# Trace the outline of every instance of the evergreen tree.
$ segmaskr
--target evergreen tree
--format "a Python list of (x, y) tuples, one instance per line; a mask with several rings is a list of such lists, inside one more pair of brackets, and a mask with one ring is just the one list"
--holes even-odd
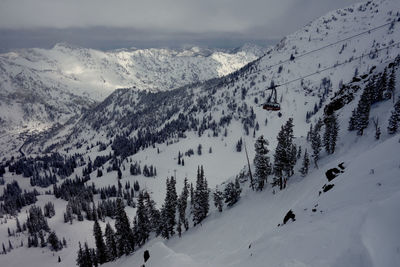
[(43, 231), (39, 231), (40, 246), (42, 247), (46, 247), (47, 246), (47, 242), (45, 240), (44, 236)]
[(129, 220), (125, 212), (124, 207), (123, 201), (119, 198), (117, 200), (116, 214), (115, 223), (116, 235), (116, 240), (118, 251), (118, 255), (121, 256), (124, 254), (128, 255), (130, 253), (134, 250), (135, 242), (132, 230), (131, 231)]
[(48, 242), (51, 246), (52, 250), (53, 250), (57, 251), (62, 249), (62, 247), (61, 243), (58, 238), (55, 232), (53, 231), (49, 234), (47, 242), (48, 240)]
[(222, 192), (218, 190), (218, 188), (217, 186), (213, 195), (214, 197), (214, 203), (215, 207), (217, 207), (219, 212), (222, 212), (223, 210), (223, 197), (224, 197)]
[(389, 134), (395, 134), (398, 130), (400, 122), (400, 99), (395, 103), (394, 108), (394, 109), (391, 113), (391, 115), (389, 119), (388, 127), (387, 129)]
[(268, 182), (267, 181), (268, 175), (270, 175), (272, 171), (268, 156), (267, 155), (269, 151), (268, 150), (266, 146), (268, 145), (268, 141), (264, 139), (262, 135), (257, 139), (257, 140), (255, 144), (255, 150), (256, 154), (254, 160), (255, 172), (255, 176), (253, 180), (253, 187), (251, 188), (255, 188), (260, 191), (264, 188), (264, 184)]
[(240, 187), (239, 181), (240, 180), (236, 179), (234, 184), (232, 181), (227, 184), (225, 188), (224, 192), (225, 204), (226, 202), (228, 207), (229, 207), (233, 205), (239, 200), (241, 192), (242, 191)]
[[(357, 135), (363, 135), (363, 131), (368, 127), (369, 121), (369, 116), (371, 104), (378, 101), (381, 101), (380, 93), (376, 94), (376, 88), (370, 81), (364, 89), (359, 101), (356, 109), (352, 111), (352, 115), (350, 118), (348, 131), (357, 130)], [(376, 100), (376, 98), (379, 99), (380, 100)]]
[(240, 138), (236, 145), (236, 150), (237, 152), (241, 152), (242, 151), (242, 147), (243, 143), (242, 138)]
[(336, 116), (334, 114), (328, 115), (326, 116), (324, 120), (325, 124), (325, 128), (324, 139), (323, 138), (325, 149), (328, 154), (333, 154), (335, 150), (339, 127)]
[(84, 258), (84, 254), (80, 241), (79, 243), (79, 249), (77, 253), (78, 254), (77, 257), (76, 262), (79, 267), (86, 267), (85, 265)]
[(377, 94), (378, 94), (376, 98), (377, 101), (375, 102), (381, 101), (383, 100), (383, 96), (386, 91), (387, 91), (388, 87), (387, 67), (386, 69), (385, 67), (384, 71), (381, 76), (377, 85)]
[(143, 245), (147, 240), (149, 238), (150, 230), (151, 227), (149, 218), (148, 214), (144, 201), (145, 197), (143, 193), (144, 192), (141, 192), (138, 197), (136, 217), (136, 237), (137, 235), (136, 241), (139, 246)]
[(44, 209), (44, 216), (50, 218), (54, 216), (55, 215), (55, 211), (54, 204), (51, 202), (49, 202), (45, 204)]
[(145, 203), (146, 209), (150, 222), (150, 230), (156, 232), (157, 235), (160, 234), (160, 219), (161, 215), (159, 210), (156, 207), (156, 203), (151, 199), (149, 194), (146, 192), (144, 193), (145, 197)]
[(357, 135), (358, 135), (362, 136), (363, 134), (364, 129), (368, 128), (369, 120), (370, 107), (371, 103), (370, 100), (366, 94), (363, 94), (361, 97), (359, 102), (357, 108), (358, 117), (356, 123)]
[(311, 146), (313, 150), (313, 156), (315, 167), (318, 168), (318, 161), (320, 156), (321, 146), (321, 139), (317, 126), (317, 124), (311, 136)]
[(308, 174), (309, 166), (310, 162), (309, 157), (307, 150), (307, 148), (305, 151), (303, 160), (301, 169), (300, 170), (301, 175), (304, 177)]
[(18, 219), (18, 216), (16, 219), (16, 224), (17, 232), (22, 232), (22, 229), (20, 223)]
[(389, 78), (388, 85), (388, 90), (391, 94), (391, 96), (393, 100), (394, 103), (395, 99), (395, 87), (396, 83), (395, 74), (395, 68), (392, 68), (392, 70)]
[(198, 170), (196, 185), (196, 190), (194, 191), (193, 214), (193, 219), (194, 225), (198, 224), (207, 217), (208, 212), (209, 208), (209, 191), (207, 181), (204, 176), (204, 172), (203, 167), (202, 165)]
[(293, 175), (294, 171), (293, 169), (296, 162), (296, 151), (295, 146), (293, 143), (293, 118), (289, 118), (285, 125), (282, 126), (280, 131), (277, 137), (278, 143), (275, 151), (274, 160), (274, 172), (275, 176), (274, 181), (274, 185), (279, 184), (281, 191), (284, 186), (283, 174), (289, 177)]
[(98, 266), (98, 260), (97, 260), (98, 258), (96, 252), (96, 250), (94, 249), (90, 249), (90, 255), (92, 262), (93, 266), (96, 267)]
[(96, 248), (97, 262), (101, 264), (107, 262), (107, 255), (106, 246), (104, 242), (102, 231), (98, 221), (97, 218), (96, 218), (94, 222), (93, 230), (93, 234), (95, 239)]
[(38, 233), (40, 230), (49, 231), (50, 229), (47, 222), (46, 218), (44, 216), (41, 208), (34, 205), (32, 205), (29, 210), (29, 215), (26, 222), (28, 230), (30, 234)]
[(176, 185), (176, 181), (174, 177), (170, 177), (172, 178), (170, 179), (167, 178), (166, 185), (167, 190), (164, 205), (164, 219), (166, 220), (164, 223), (164, 232), (165, 230), (163, 237), (168, 239), (169, 237), (174, 235), (175, 231), (174, 230), (176, 223), (176, 214), (177, 200)]
[(91, 249), (89, 249), (88, 245), (85, 241), (84, 245), (83, 258), (83, 266), (86, 267), (91, 267), (93, 266), (93, 262)]
[(189, 195), (189, 187), (187, 178), (185, 177), (184, 181), (184, 185), (180, 196), (178, 200), (178, 207), (179, 219), (182, 225), (183, 224), (185, 228), (185, 230), (188, 230), (189, 225), (187, 219), (186, 220), (186, 215), (187, 203)]
[(354, 131), (356, 128), (356, 118), (357, 116), (356, 109), (353, 109), (352, 114), (349, 121), (348, 131)]
[(109, 223), (107, 223), (105, 230), (106, 247), (107, 251), (107, 261), (111, 261), (117, 258), (118, 256), (117, 246), (115, 238), (115, 234), (114, 231)]
[(37, 233), (34, 233), (32, 238), (31, 241), (31, 245), (34, 247), (38, 247), (39, 244), (38, 237)]

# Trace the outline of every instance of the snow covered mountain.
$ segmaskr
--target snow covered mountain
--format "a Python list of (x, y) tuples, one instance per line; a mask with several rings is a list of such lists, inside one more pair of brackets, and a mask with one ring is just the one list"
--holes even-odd
[[(166, 91), (185, 85), (229, 74), (262, 55), (264, 50), (258, 46), (247, 45), (235, 51), (221, 51), (194, 47), (187, 49), (176, 50), (166, 49), (129, 49), (110, 51), (106, 52), (72, 46), (67, 44), (57, 44), (51, 49), (24, 49), (0, 55), (0, 124), (3, 130), (0, 134), (7, 138), (3, 138), (3, 145), (7, 145), (25, 132), (40, 132), (53, 126), (58, 123), (62, 124), (73, 117), (80, 116), (82, 111), (92, 107), (96, 102), (101, 101), (116, 89), (130, 87), (136, 90), (157, 91)], [(13, 144), (14, 148), (21, 144)]]
[[(47, 220), (50, 228), (61, 238), (66, 237), (67, 247), (55, 252), (45, 248), (27, 248), (28, 231), (17, 231), (16, 216), (24, 224), (29, 205), (21, 206), (18, 215), (5, 215), (0, 226), (0, 239), (5, 245), (6, 255), (0, 255), (0, 262), (6, 266), (23, 266), (28, 260), (32, 266), (54, 266), (60, 256), (59, 266), (73, 266), (77, 257), (78, 242), (87, 242), (90, 248), (97, 247), (93, 234), (93, 202), (97, 208), (103, 234), (108, 222), (116, 230), (115, 200), (117, 196), (124, 198), (130, 224), (139, 238), (138, 226), (141, 222), (139, 190), (147, 191), (164, 220), (159, 224), (163, 230), (166, 216), (166, 189), (171, 188), (170, 177), (174, 175), (179, 196), (186, 177), (200, 195), (202, 188), (196, 188), (198, 166), (203, 165), (210, 192), (208, 217), (195, 226), (193, 220), (196, 206), (192, 197), (186, 210), (189, 229), (165, 239), (151, 231), (148, 243), (136, 244), (134, 253), (108, 262), (105, 266), (229, 266), (396, 266), (400, 260), (398, 240), (400, 217), (395, 211), (400, 199), (399, 132), (388, 130), (393, 122), (400, 123), (399, 99), (400, 91), (400, 8), (397, 0), (376, 0), (331, 12), (285, 38), (263, 56), (231, 74), (162, 92), (145, 92), (130, 88), (116, 90), (99, 104), (85, 112), (81, 117), (28, 140), (22, 150), (25, 154), (38, 156), (37, 160), (26, 158), (4, 161), (4, 188), (14, 180), (18, 181), (20, 190), (10, 185), (7, 196), (16, 191), (36, 189), (39, 193), (36, 205), (42, 207), (50, 200), (54, 203), (56, 214)], [(274, 178), (279, 178), (276, 171), (269, 176), (262, 191), (251, 191), (245, 150), (252, 162), (255, 157), (254, 145), (261, 134), (268, 142), (268, 155), (274, 168), (280, 170), (274, 162), (279, 150), (278, 134), (292, 117), (294, 126), (292, 142), (299, 157), (288, 163), (295, 173), (286, 176), (285, 188), (281, 190)], [(321, 149), (317, 166), (315, 162), (317, 135), (324, 137), (334, 113), (339, 130), (334, 153)], [(231, 207), (224, 204), (222, 214), (214, 206), (213, 193), (226, 190), (236, 180), (242, 190), (240, 200)], [(281, 111), (266, 111), (261, 108), (271, 92), (267, 89), (275, 81)], [(305, 150), (312, 158), (308, 174), (300, 174)], [(295, 221), (282, 222), (289, 209), (295, 214)], [(147, 249), (151, 258), (144, 264), (142, 257)], [(27, 203), (32, 198), (28, 194), (24, 199)], [(394, 88), (389, 87), (390, 80), (394, 80)], [(7, 251), (9, 241), (14, 248)], [(251, 164), (253, 175), (257, 166)], [(350, 124), (352, 117), (358, 121)]]

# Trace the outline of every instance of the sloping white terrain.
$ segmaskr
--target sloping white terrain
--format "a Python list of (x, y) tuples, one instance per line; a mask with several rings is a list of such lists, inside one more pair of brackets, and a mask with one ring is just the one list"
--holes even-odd
[[(86, 160), (116, 152), (111, 146), (120, 135), (135, 141), (133, 151), (121, 164), (122, 175), (121, 184), (139, 182), (141, 189), (147, 190), (160, 208), (164, 202), (166, 177), (176, 176), (179, 195), (185, 176), (191, 182), (195, 183), (197, 167), (203, 164), (209, 188), (223, 188), (226, 181), (232, 180), (242, 171), (247, 172), (245, 152), (236, 152), (236, 144), (242, 137), (248, 150), (250, 161), (254, 158), (254, 141), (262, 134), (269, 142), (269, 155), (272, 161), (277, 142), (276, 135), (289, 117), (294, 119), (295, 143), (311, 153), (312, 149), (306, 139), (307, 131), (318, 119), (323, 117), (326, 104), (348, 93), (350, 100), (336, 111), (340, 128), (336, 151), (332, 156), (322, 151), (318, 169), (311, 164), (310, 173), (305, 177), (300, 176), (301, 159), (297, 162), (295, 173), (288, 182), (287, 189), (281, 190), (268, 184), (265, 190), (258, 192), (251, 191), (247, 180), (241, 184), (243, 191), (238, 203), (220, 213), (216, 211), (210, 198), (211, 211), (201, 225), (192, 227), (180, 237), (175, 236), (168, 240), (152, 236), (149, 242), (129, 256), (125, 256), (104, 266), (143, 266), (143, 250), (150, 250), (150, 259), (144, 266), (297, 266), (347, 266), (366, 267), (397, 266), (400, 261), (399, 225), (400, 217), (396, 212), (400, 198), (399, 134), (389, 135), (386, 130), (393, 105), (392, 99), (373, 104), (370, 113), (371, 122), (361, 137), (347, 130), (349, 119), (369, 79), (375, 74), (380, 74), (390, 64), (395, 71), (396, 81), (395, 97), (400, 96), (400, 76), (398, 56), (400, 52), (400, 7), (397, 0), (376, 0), (331, 12), (284, 39), (276, 46), (267, 51), (266, 55), (229, 76), (173, 90), (151, 94), (138, 91), (134, 88), (117, 90), (78, 120), (64, 125), (41, 138), (25, 144), (23, 151), (30, 155), (40, 155), (44, 149), (70, 156), (79, 153)], [(59, 237), (67, 237), (68, 247), (55, 253), (46, 248), (26, 248), (27, 233), (23, 233), (16, 237), (7, 237), (7, 228), (15, 229), (15, 217), (0, 219), (0, 240), (6, 244), (9, 238), (15, 248), (5, 255), (0, 255), (0, 265), (9, 266), (61, 266), (75, 266), (79, 240), (94, 247), (91, 221), (64, 223), (63, 214), (67, 202), (50, 195), (39, 195), (37, 205), (42, 206), (51, 199), (56, 205), (56, 215), (48, 221)], [(98, 178), (95, 171), (91, 173), (88, 185), (93, 183), (98, 187), (118, 184), (117, 171), (105, 172), (112, 164), (107, 161), (103, 166), (104, 175)], [(269, 87), (272, 80), (278, 85), (278, 98), (281, 108), (280, 112), (265, 111), (261, 107), (270, 92), (264, 90)], [(157, 177), (132, 176), (129, 170), (130, 160), (157, 167)], [(344, 170), (331, 183), (335, 186), (325, 193), (321, 188), (328, 183), (325, 172), (343, 162)], [(6, 171), (5, 183), (17, 180), (23, 189), (32, 188), (27, 178)], [(290, 209), (296, 214), (296, 221), (279, 226)], [(372, 118), (379, 120), (382, 133), (380, 139), (376, 141)], [(184, 155), (185, 166), (177, 164), (179, 152), (183, 154), (193, 148), (195, 155)], [(137, 209), (126, 207), (131, 225)], [(81, 175), (85, 165), (76, 168), (70, 178)], [(18, 216), (22, 223), (26, 220), (26, 206)], [(103, 229), (108, 221), (113, 225), (114, 220), (108, 217), (101, 225)], [(34, 187), (42, 193), (53, 188)], [(196, 154), (199, 144), (203, 145), (201, 155)], [(22, 238), (26, 245), (19, 247)], [(101, 199), (95, 194), (95, 202)], [(58, 255), (63, 261), (57, 263)]]

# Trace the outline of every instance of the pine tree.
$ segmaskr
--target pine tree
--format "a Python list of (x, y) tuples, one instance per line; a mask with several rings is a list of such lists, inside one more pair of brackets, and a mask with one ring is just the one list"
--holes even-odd
[(228, 207), (229, 207), (233, 205), (239, 200), (241, 192), (242, 191), (240, 187), (239, 180), (237, 179), (236, 178), (235, 183), (233, 182), (232, 181), (227, 184), (224, 190), (224, 192), (225, 204), (226, 202)]
[(194, 225), (196, 225), (202, 222), (207, 216), (209, 208), (209, 191), (207, 183), (207, 181), (204, 176), (204, 172), (203, 167), (202, 165), (198, 170), (196, 185), (196, 189), (194, 192), (193, 215), (193, 219)]
[(318, 168), (318, 161), (320, 156), (321, 146), (321, 138), (318, 130), (316, 126), (311, 137), (311, 146), (313, 150), (313, 156), (315, 167)]
[(302, 147), (300, 145), (297, 151), (297, 154), (296, 158), (299, 159), (301, 158), (302, 151)]
[(395, 68), (392, 68), (392, 71), (391, 71), (389, 80), (388, 85), (388, 89), (391, 93), (392, 94), (393, 104), (395, 100), (396, 82), (396, 73)]
[(167, 191), (166, 194), (164, 205), (164, 219), (166, 220), (164, 223), (164, 228), (166, 227), (168, 229), (164, 229), (164, 233), (163, 237), (168, 239), (168, 238), (174, 235), (175, 233), (174, 229), (176, 224), (176, 214), (177, 200), (176, 185), (176, 181), (173, 176), (171, 179), (167, 179), (166, 184)]
[(264, 139), (262, 135), (257, 139), (257, 140), (255, 144), (255, 150), (256, 154), (254, 160), (255, 172), (255, 176), (253, 180), (253, 188), (255, 188), (260, 191), (264, 189), (264, 184), (268, 182), (267, 177), (272, 173), (271, 166), (269, 161), (269, 157), (267, 155), (269, 151), (268, 150), (266, 146), (268, 145), (268, 141)]
[(392, 69), (389, 79), (388, 84), (388, 88), (387, 88), (388, 90), (391, 94), (391, 96), (393, 100), (394, 103), (395, 99), (395, 87), (396, 83), (395, 74), (395, 68), (392, 68)]
[(119, 181), (122, 177), (122, 173), (120, 168), (118, 168), (117, 170), (117, 174)]
[(98, 266), (98, 260), (97, 260), (98, 258), (96, 252), (96, 250), (94, 249), (90, 249), (90, 255), (92, 262), (93, 266), (96, 267)]
[(47, 242), (45, 240), (44, 236), (43, 231), (39, 231), (40, 246), (42, 247), (46, 247), (47, 246)]
[(178, 210), (180, 222), (184, 225), (186, 231), (187, 229), (188, 231), (188, 222), (186, 218), (187, 200), (188, 202), (189, 192), (189, 187), (187, 178), (185, 177), (184, 181), (184, 185), (180, 196), (178, 200)]
[(156, 207), (156, 203), (150, 197), (149, 193), (147, 192), (144, 193), (145, 197), (145, 203), (146, 209), (150, 222), (150, 227), (151, 231), (155, 231), (158, 236), (160, 233), (160, 219), (161, 215), (159, 210)]
[(395, 103), (394, 108), (394, 109), (391, 113), (391, 115), (389, 119), (388, 127), (387, 129), (389, 134), (395, 134), (398, 130), (400, 122), (400, 99)]
[(92, 267), (93, 265), (92, 253), (88, 246), (88, 245), (85, 241), (84, 245), (83, 258), (83, 266), (86, 267)]
[(182, 231), (182, 223), (180, 217), (178, 220), (177, 228), (178, 236), (181, 237)]
[(353, 109), (352, 114), (349, 121), (348, 131), (354, 131), (356, 128), (356, 118), (357, 116), (356, 109)]
[(334, 113), (326, 116), (324, 120), (325, 124), (325, 128), (324, 139), (323, 138), (325, 149), (328, 154), (333, 154), (335, 150), (339, 127), (335, 114)]
[(118, 256), (117, 246), (115, 238), (115, 234), (114, 231), (109, 223), (107, 223), (105, 230), (105, 234), (107, 253), (107, 261), (111, 261), (117, 258)]
[(77, 253), (78, 254), (77, 257), (76, 262), (79, 267), (85, 267), (84, 258), (84, 254), (80, 241), (79, 244), (79, 249)]
[(96, 248), (97, 262), (101, 264), (107, 262), (107, 255), (106, 246), (104, 242), (102, 231), (98, 221), (97, 218), (96, 218), (94, 222), (93, 230), (93, 234), (95, 239)]
[(242, 151), (242, 147), (243, 143), (242, 138), (240, 138), (236, 145), (236, 150), (237, 152), (241, 152)]
[(382, 74), (378, 83), (377, 90), (378, 88), (377, 93), (378, 91), (377, 101), (382, 101), (383, 99), (384, 92), (386, 92), (388, 88), (388, 81), (387, 72), (387, 68), (385, 68), (383, 74)]
[(369, 116), (371, 103), (369, 98), (366, 94), (362, 94), (362, 95), (358, 104), (357, 109), (358, 117), (356, 123), (357, 135), (358, 135), (362, 136), (363, 134), (364, 128), (365, 130), (368, 126), (369, 122)]
[(137, 225), (136, 227), (137, 235), (136, 241), (139, 246), (143, 245), (147, 240), (149, 238), (150, 230), (150, 226), (151, 228), (149, 217), (144, 202), (145, 197), (143, 193), (141, 192), (138, 197), (136, 217)]
[(18, 216), (16, 219), (16, 224), (17, 232), (22, 232), (22, 229), (20, 223), (18, 219)]
[(58, 238), (55, 232), (54, 231), (50, 233), (48, 237), (48, 240), (47, 240), (53, 250), (57, 251), (61, 249), (62, 249), (61, 243)]
[(116, 240), (118, 251), (118, 255), (121, 256), (124, 254), (129, 255), (127, 254), (131, 253), (134, 249), (135, 242), (132, 230), (131, 230), (129, 221), (124, 209), (124, 205), (121, 199), (118, 197), (116, 204), (117, 204), (116, 211), (115, 225), (116, 233)]
[(29, 210), (29, 215), (27, 219), (27, 227), (30, 234), (38, 233), (40, 230), (49, 231), (50, 229), (48, 225), (47, 221), (42, 212), (41, 208), (34, 205), (32, 205)]
[(217, 207), (219, 212), (222, 212), (223, 210), (223, 193), (217, 189), (219, 188), (217, 186), (213, 195), (214, 197), (214, 203), (215, 207)]
[(303, 160), (301, 169), (300, 170), (301, 175), (304, 177), (308, 174), (309, 166), (310, 162), (309, 157), (307, 150), (307, 148), (305, 151)]
[(275, 176), (274, 181), (274, 185), (279, 184), (281, 191), (284, 186), (283, 177), (284, 173), (287, 177), (293, 176), (293, 169), (296, 162), (296, 153), (295, 146), (293, 143), (293, 119), (289, 118), (285, 125), (282, 126), (280, 131), (277, 137), (278, 143), (275, 151), (274, 160), (274, 172)]

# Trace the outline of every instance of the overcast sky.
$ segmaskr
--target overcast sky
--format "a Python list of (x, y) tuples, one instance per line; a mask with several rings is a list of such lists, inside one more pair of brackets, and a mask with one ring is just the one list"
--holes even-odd
[(0, 50), (4, 51), (10, 48), (33, 47), (50, 47), (59, 42), (66, 42), (76, 45), (101, 49), (109, 49), (127, 47), (177, 47), (188, 44), (192, 44), (213, 47), (237, 47), (247, 42), (267, 45), (300, 28), (307, 23), (331, 10), (347, 6), (358, 1), (350, 0), (0, 0)]

